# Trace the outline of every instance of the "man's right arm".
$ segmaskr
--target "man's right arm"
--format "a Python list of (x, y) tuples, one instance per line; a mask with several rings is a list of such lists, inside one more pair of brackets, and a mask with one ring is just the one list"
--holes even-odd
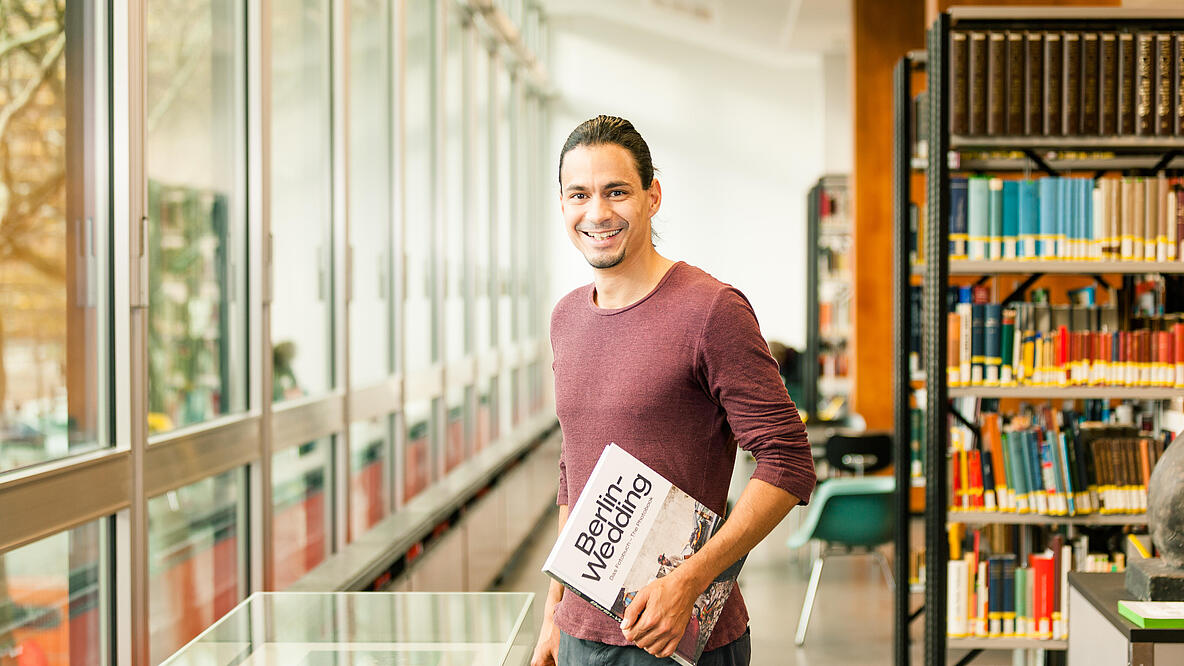
[[(543, 614), (539, 638), (531, 662), (531, 666), (553, 666), (557, 664), (557, 657), (560, 633), (554, 624), (553, 617), (554, 611), (563, 596), (564, 586), (556, 580), (551, 579)], [(569, 515), (569, 505), (561, 504), (558, 510), (558, 531), (561, 532)]]

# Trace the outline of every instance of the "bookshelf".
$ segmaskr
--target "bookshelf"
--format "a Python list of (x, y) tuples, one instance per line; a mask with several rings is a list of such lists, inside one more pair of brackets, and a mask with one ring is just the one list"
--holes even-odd
[(836, 420), (846, 415), (851, 389), (849, 374), (852, 324), (853, 254), (849, 183), (846, 175), (826, 175), (819, 179), (808, 193), (807, 347), (804, 364), (802, 405), (812, 420)]
[[(1109, 514), (1058, 516), (948, 510), (951, 399), (969, 397), (1032, 400), (1083, 398), (1159, 400), (1181, 396), (1181, 389), (1087, 386), (949, 387), (947, 377), (947, 291), (952, 276), (1026, 275), (1025, 289), (1042, 274), (1097, 276), (1122, 274), (1124, 284), (1132, 283), (1128, 276), (1147, 274), (1184, 274), (1184, 263), (1109, 261), (1030, 260), (1026, 261), (950, 261), (951, 171), (1040, 172), (1052, 176), (1070, 171), (1076, 174), (1136, 170), (1141, 177), (1180, 166), (1184, 139), (1180, 135), (1100, 136), (1101, 129), (1086, 137), (1084, 120), (1072, 137), (1061, 131), (1020, 131), (1005, 135), (953, 133), (951, 91), (953, 84), (951, 31), (1023, 31), (1040, 34), (1170, 32), (1184, 31), (1184, 12), (1118, 9), (966, 7), (940, 14), (927, 33), (928, 153), (925, 175), (927, 213), (924, 221), (923, 334), (923, 361), (926, 379), (925, 432), (926, 519), (925, 534), (927, 580), (925, 606), (925, 664), (946, 664), (949, 649), (972, 650), (963, 663), (983, 649), (1025, 649), (1066, 650), (1066, 641), (1023, 638), (952, 638), (947, 636), (948, 586), (945, 569), (950, 556), (947, 523), (957, 522), (969, 525), (1064, 525), (1070, 528), (1146, 524), (1145, 515)], [(988, 84), (987, 100), (1000, 95), (1003, 86)], [(897, 377), (897, 398), (904, 398), (906, 377)], [(1048, 109), (1025, 106), (1022, 113), (1050, 115)], [(898, 283), (898, 301), (907, 301), (907, 287)], [(1011, 117), (1005, 117), (1004, 126), (1014, 127)], [(1070, 112), (1063, 118), (1087, 118)], [(961, 111), (971, 114), (969, 101)], [(897, 174), (899, 184), (908, 179)]]

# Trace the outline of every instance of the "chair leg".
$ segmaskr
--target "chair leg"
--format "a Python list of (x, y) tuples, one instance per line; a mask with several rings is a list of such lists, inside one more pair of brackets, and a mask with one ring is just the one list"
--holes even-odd
[(803, 605), (795, 638), (795, 645), (802, 646), (805, 640), (805, 636), (812, 611), (821, 574), (824, 562), (824, 558), (820, 555), (814, 561), (805, 599)]
[(879, 549), (872, 549), (872, 555), (876, 558), (880, 565), (881, 571), (890, 589), (895, 589), (895, 581), (893, 573), (885, 555)]

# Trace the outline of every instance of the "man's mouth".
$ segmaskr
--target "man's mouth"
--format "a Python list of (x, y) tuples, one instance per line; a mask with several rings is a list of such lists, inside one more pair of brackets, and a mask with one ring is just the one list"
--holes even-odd
[(620, 233), (621, 229), (620, 229), (601, 232), (595, 232), (581, 231), (587, 236), (595, 240), (605, 240), (613, 237)]

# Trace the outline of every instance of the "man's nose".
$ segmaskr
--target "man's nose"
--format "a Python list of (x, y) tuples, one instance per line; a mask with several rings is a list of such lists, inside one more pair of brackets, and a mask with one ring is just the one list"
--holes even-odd
[(593, 197), (591, 206), (589, 212), (589, 221), (596, 223), (611, 220), (611, 208), (603, 197), (597, 195)]

